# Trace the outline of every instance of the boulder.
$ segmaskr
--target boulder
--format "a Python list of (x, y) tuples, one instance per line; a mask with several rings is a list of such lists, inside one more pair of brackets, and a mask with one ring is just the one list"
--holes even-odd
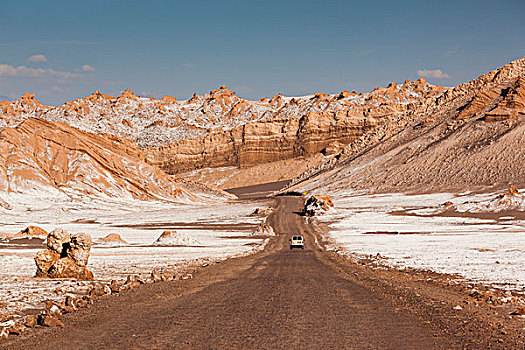
[(64, 278), (71, 278), (85, 280), (91, 280), (94, 278), (93, 273), (86, 268), (88, 261), (92, 241), (90, 236), (84, 233), (73, 234), (69, 235), (66, 231), (59, 229), (55, 229), (47, 236), (47, 249), (38, 252), (35, 258), (35, 262), (37, 266), (36, 277)]
[(521, 316), (525, 315), (525, 307), (521, 307), (517, 309), (510, 314), (512, 315), (519, 315)]
[(92, 240), (90, 235), (83, 233), (78, 233), (70, 236), (69, 249), (66, 254), (75, 261), (77, 265), (82, 267), (86, 266), (88, 261)]
[(80, 266), (76, 264), (75, 260), (70, 257), (66, 257), (60, 259), (54, 263), (48, 271), (47, 276), (51, 278), (71, 278), (83, 280), (93, 280), (94, 277), (92, 272), (88, 270), (83, 266)]
[(111, 293), (119, 293), (120, 291), (121, 286), (119, 284), (116, 280), (112, 280), (109, 285), (109, 287), (111, 291)]
[(56, 317), (51, 315), (49, 315), (44, 312), (38, 316), (37, 323), (42, 326), (49, 327), (62, 327), (64, 326), (62, 322)]
[(39, 277), (43, 277), (47, 276), (48, 272), (53, 265), (60, 259), (60, 255), (56, 252), (49, 249), (38, 252), (34, 259), (37, 267), (37, 271), (36, 276)]
[(334, 206), (333, 202), (331, 197), (327, 195), (315, 195), (308, 198), (303, 209), (303, 213), (308, 216), (313, 216), (317, 213), (321, 211), (327, 211)]
[(24, 323), (24, 326), (28, 328), (34, 328), (37, 324), (37, 317), (33, 315), (29, 315), (31, 316), (28, 316)]

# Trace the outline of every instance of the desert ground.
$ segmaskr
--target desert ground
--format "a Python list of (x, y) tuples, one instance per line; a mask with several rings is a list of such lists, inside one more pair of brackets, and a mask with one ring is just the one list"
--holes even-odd
[[(523, 317), (510, 315), (523, 301), (522, 294), (495, 288), (488, 283), (475, 283), (457, 275), (438, 273), (418, 268), (394, 268), (378, 263), (376, 257), (346, 255), (334, 248), (333, 240), (328, 242), (323, 228), (326, 224), (300, 214), (305, 200), (300, 196), (272, 198), (270, 205), (274, 208), (267, 218), (277, 235), (269, 239), (263, 250), (245, 256), (213, 261), (191, 269), (192, 279), (161, 281), (102, 297), (89, 307), (62, 316), (63, 327), (51, 328), (41, 327), (1, 342), (2, 348), (55, 348), (64, 346), (68, 348), (216, 348), (233, 347), (242, 348), (363, 348), (452, 349), (523, 348)], [(258, 193), (264, 193), (264, 186), (247, 188), (248, 194), (237, 188), (241, 203), (251, 203)], [(290, 250), (287, 241), (292, 234), (303, 234), (307, 240), (305, 250)], [(342, 248), (350, 244), (344, 241)]]

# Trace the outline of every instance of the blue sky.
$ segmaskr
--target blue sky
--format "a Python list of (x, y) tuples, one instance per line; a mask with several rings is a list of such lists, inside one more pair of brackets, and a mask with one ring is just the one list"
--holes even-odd
[(117, 94), (128, 87), (138, 94), (157, 97), (166, 94), (182, 99), (189, 98), (195, 92), (200, 94), (224, 85), (246, 98), (255, 99), (279, 93), (292, 96), (302, 95), (318, 91), (334, 93), (344, 90), (368, 91), (391, 81), (416, 80), (423, 74), (432, 83), (449, 86), (470, 80), (484, 73), (525, 55), (525, 0), (391, 1), (287, 1), (168, 1), (164, 0), (78, 1), (26, 1), (0, 0), (0, 98), (16, 98), (26, 91), (35, 92), (41, 102), (52, 105), (87, 95), (96, 90), (111, 94)]

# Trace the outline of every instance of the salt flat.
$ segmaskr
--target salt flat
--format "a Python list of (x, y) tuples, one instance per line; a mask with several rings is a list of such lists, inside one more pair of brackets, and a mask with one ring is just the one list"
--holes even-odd
[[(10, 198), (14, 210), (3, 210), (0, 219), (0, 232), (15, 233), (30, 225), (38, 226), (48, 231), (59, 227), (71, 233), (84, 232), (91, 235), (95, 243), (92, 248), (88, 268), (93, 271), (97, 280), (125, 279), (130, 274), (149, 275), (154, 268), (176, 268), (207, 261), (219, 261), (228, 257), (246, 254), (259, 249), (264, 240), (249, 237), (262, 218), (249, 215), (262, 203), (248, 202), (238, 203), (212, 201), (208, 203), (181, 204), (161, 202), (72, 197), (66, 199), (62, 196), (37, 199), (31, 203)], [(59, 298), (55, 291), (58, 287), (63, 291), (83, 288), (88, 282), (61, 280), (34, 279), (36, 268), (33, 258), (44, 246), (39, 240), (33, 240), (27, 245), (3, 241), (0, 246), (0, 302), (5, 303), (7, 312), (22, 312), (40, 308), (45, 300)], [(174, 230), (197, 243), (191, 246), (160, 246), (152, 245), (164, 230)], [(96, 243), (97, 239), (104, 237), (110, 233), (118, 233), (129, 245), (109, 245)]]
[[(343, 254), (372, 255), (380, 254), (383, 258), (382, 262), (392, 266), (428, 269), (443, 273), (458, 274), (466, 279), (510, 289), (524, 290), (525, 284), (525, 221), (507, 215), (505, 211), (494, 213), (494, 219), (485, 219), (469, 216), (469, 212), (477, 212), (483, 203), (497, 195), (492, 193), (479, 195), (463, 194), (455, 195), (447, 193), (423, 195), (384, 194), (380, 195), (365, 195), (347, 191), (341, 191), (334, 194), (335, 209), (318, 218), (329, 225), (330, 231), (329, 235), (333, 240), (335, 249), (342, 248)], [(462, 216), (445, 216), (442, 204), (447, 201), (457, 203), (458, 210), (462, 210)]]

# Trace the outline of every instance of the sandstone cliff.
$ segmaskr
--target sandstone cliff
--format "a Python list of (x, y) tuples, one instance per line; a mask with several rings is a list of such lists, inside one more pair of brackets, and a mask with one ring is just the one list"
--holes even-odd
[(123, 198), (158, 199), (173, 201), (196, 200), (203, 191), (191, 185), (174, 181), (161, 170), (144, 162), (143, 153), (133, 142), (107, 135), (97, 135), (81, 131), (62, 123), (56, 123), (33, 117), (14, 128), (4, 128), (0, 133), (0, 193), (4, 196), (13, 193), (36, 197), (47, 195), (74, 194)]

